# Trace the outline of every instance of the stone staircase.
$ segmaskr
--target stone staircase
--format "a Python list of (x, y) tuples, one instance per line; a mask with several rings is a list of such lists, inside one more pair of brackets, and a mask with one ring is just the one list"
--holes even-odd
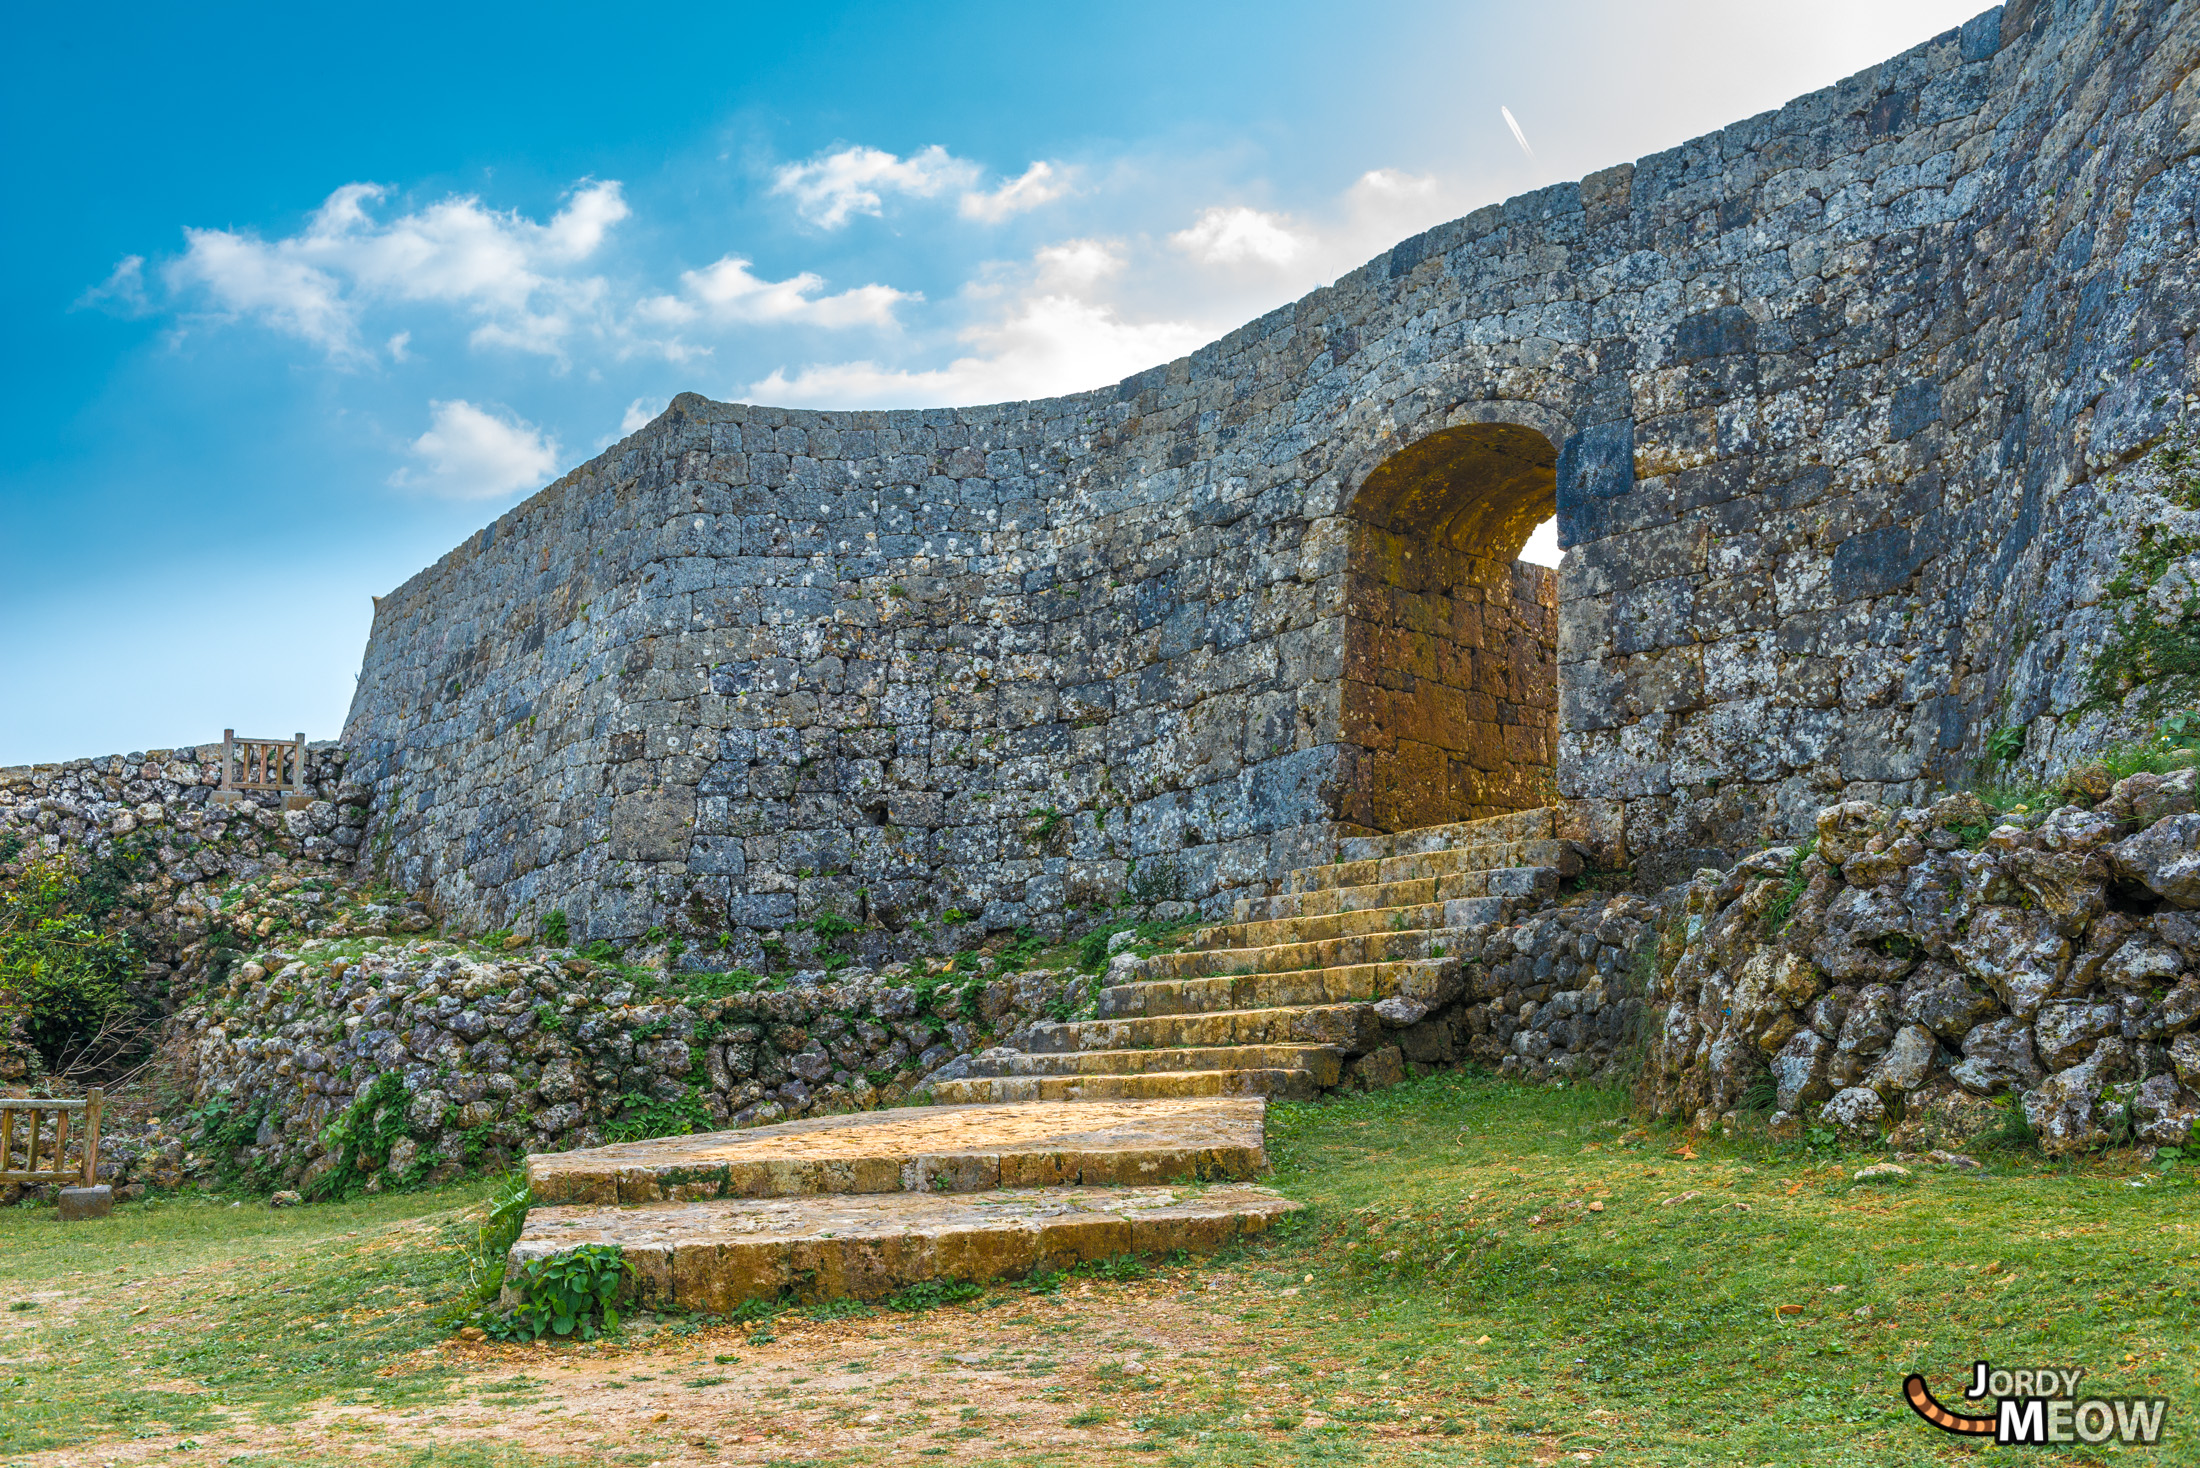
[(1280, 895), (1238, 902), (1233, 921), (1199, 930), (1182, 952), (1114, 958), (1093, 1019), (1033, 1026), (1024, 1051), (988, 1050), (958, 1078), (935, 1081), (930, 1106), (816, 1118), (746, 1131), (668, 1138), (526, 1159), (535, 1201), (511, 1256), (515, 1265), (591, 1243), (624, 1248), (636, 1302), (724, 1313), (753, 1298), (878, 1296), (923, 1280), (1008, 1278), (1131, 1252), (1208, 1251), (1263, 1229), (1298, 1205), (1249, 1181), (1263, 1173), (1266, 1097), (1309, 1098), (1347, 1083), (1382, 1084), (1395, 1077), (1424, 1017), (1464, 996), (1469, 928), (1508, 920), (1517, 906), (1547, 902), (1576, 863), (1545, 809), (1467, 823), (1339, 842), (1338, 861), (1290, 873)]
[(1560, 877), (1578, 870), (1578, 858), (1555, 834), (1555, 813), (1540, 809), (1469, 822), (1340, 841), (1337, 862), (1290, 872), (1280, 895), (1239, 901), (1232, 922), (1199, 930), (1184, 951), (1113, 960), (1093, 1019), (1032, 1026), (1022, 1051), (992, 1050), (970, 1060), (963, 1076), (933, 1083), (933, 1100), (943, 1103), (1137, 1099), (1245, 1095), (1307, 1099), (1352, 1080), (1354, 1063), (1385, 1048), (1390, 1036), (1462, 994), (1464, 928), (1506, 920), (1516, 908), (1552, 900)]

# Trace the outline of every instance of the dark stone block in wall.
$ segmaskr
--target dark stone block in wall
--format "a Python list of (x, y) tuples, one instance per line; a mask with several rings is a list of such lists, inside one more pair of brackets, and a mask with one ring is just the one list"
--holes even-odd
[(2000, 6), (1972, 18), (1961, 27), (1959, 35), (1961, 60), (1965, 63), (1990, 61), (2000, 48), (2002, 11)]
[(1921, 380), (1907, 384), (1894, 393), (1889, 410), (1889, 437), (1895, 441), (1907, 440), (1941, 417), (1941, 389), (1939, 383), (1929, 380)]
[(1561, 546), (1569, 547), (1600, 537), (1609, 508), (1602, 503), (1623, 496), (1634, 486), (1635, 423), (1631, 417), (1587, 428), (1571, 436), (1562, 448), (1556, 468), (1556, 492)]
[(1729, 355), (1755, 351), (1757, 323), (1747, 310), (1738, 306), (1723, 306), (1684, 318), (1675, 325), (1672, 345), (1666, 359), (1668, 365), (1687, 365)]
[(695, 812), (695, 792), (685, 789), (669, 789), (622, 796), (613, 802), (609, 824), (611, 854), (617, 859), (645, 861), (677, 861), (687, 855)]
[(1832, 569), (1833, 594), (1837, 603), (1882, 595), (1903, 585), (1923, 562), (1927, 547), (1924, 540), (1905, 525), (1889, 525), (1850, 537), (1836, 549)]

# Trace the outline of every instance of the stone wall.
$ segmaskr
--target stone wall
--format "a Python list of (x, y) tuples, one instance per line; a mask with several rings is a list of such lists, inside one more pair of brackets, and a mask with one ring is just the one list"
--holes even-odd
[(1726, 873), (1704, 872), (1686, 890), (1649, 995), (1655, 1019), (1641, 1096), (1651, 1111), (1709, 1128), (1732, 1121), (1764, 1084), (1776, 1132), (1810, 1125), (1923, 1147), (1955, 1143), (2008, 1124), (1992, 1099), (2009, 1098), (2052, 1156), (2125, 1142), (2184, 1145), (2200, 1104), (2200, 815), (2194, 814), (2195, 771), (2137, 775), (2118, 783), (2099, 804), (1999, 817), (1968, 793), (1901, 810), (1849, 801), (1819, 813), (1813, 849), (1769, 848)]
[[(524, 1154), (599, 1145), (609, 1137), (740, 1126), (891, 1104), (907, 1097), (928, 1072), (1086, 1002), (1092, 981), (1079, 973), (1042, 971), (992, 977), (857, 970), (777, 988), (721, 990), (714, 978), (588, 961), (569, 951), (502, 954), (434, 939), (373, 943), (362, 956), (324, 938), (256, 953), (169, 1022), (166, 1079), (185, 1108), (149, 1134), (133, 1129), (113, 1151), (109, 1172), (117, 1182), (169, 1186), (185, 1176), (237, 1168), (268, 1185), (312, 1187), (340, 1166), (408, 1180), (509, 1163)], [(368, 1093), (384, 1075), (402, 1083), (390, 1095)]]
[[(1136, 862), (1175, 873), (1209, 912), (1325, 855), (1338, 834), (1527, 800), (1549, 723), (1536, 665), (1550, 623), (1557, 667), (1556, 788), (1653, 887), (1799, 831), (1832, 799), (1916, 802), (1972, 769), (1995, 728), (2077, 707), (2053, 660), (2084, 662), (2099, 643), (2101, 587), (2060, 569), (2075, 535), (2115, 562), (2138, 530), (2103, 513), (2100, 478), (2160, 437), (2192, 398), (2199, 21), (2168, 0), (2066, 0), (1998, 9), (1828, 89), (1661, 154), (1473, 212), (1184, 358), (1096, 392), (1030, 403), (916, 412), (805, 412), (678, 398), (661, 418), (508, 513), (380, 603), (345, 737), (372, 788), (382, 870), (472, 926), (530, 925), (559, 907), (594, 934), (628, 937), (661, 922), (734, 937), (730, 958), (827, 911), (924, 949), (944, 912), (1048, 932), (1121, 889)], [(1521, 574), (1385, 578), (1408, 552), (1508, 563), (1520, 515), (1552, 504), (1568, 547), (1554, 612)], [(1503, 605), (1497, 638), (1460, 668), (1471, 608)]]

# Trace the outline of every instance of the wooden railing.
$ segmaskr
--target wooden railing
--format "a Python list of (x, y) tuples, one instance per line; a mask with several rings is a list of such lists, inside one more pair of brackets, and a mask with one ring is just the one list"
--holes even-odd
[[(90, 1187), (95, 1185), (103, 1094), (101, 1088), (91, 1088), (83, 1100), (0, 1097), (0, 1184), (54, 1182)], [(73, 1118), (82, 1117), (80, 1163), (66, 1162)], [(15, 1167), (15, 1150), (20, 1145), (26, 1153), (26, 1166)], [(40, 1168), (42, 1144), (50, 1149), (47, 1166)], [(53, 1117), (50, 1133), (44, 1118)], [(27, 1124), (27, 1131), (18, 1126), (18, 1118)]]
[(305, 736), (301, 731), (291, 741), (248, 739), (238, 739), (232, 730), (225, 730), (222, 790), (278, 792), (302, 790), (305, 782), (307, 757)]

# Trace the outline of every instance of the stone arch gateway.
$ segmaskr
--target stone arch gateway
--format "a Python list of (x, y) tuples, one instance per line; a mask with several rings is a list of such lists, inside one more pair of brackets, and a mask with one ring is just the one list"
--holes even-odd
[(1549, 805), (1555, 793), (1557, 573), (1516, 559), (1532, 530), (1555, 513), (1556, 447), (1534, 428), (1499, 421), (1461, 423), (1424, 437), (1386, 459), (1361, 483), (1348, 508), (1351, 528), (1340, 726), (1348, 753), (1338, 813), (1342, 822), (1387, 833)]
[[(629, 936), (666, 921), (733, 936), (729, 956), (826, 909), (863, 921), (877, 944), (964, 943), (973, 928), (1058, 927), (1067, 911), (1120, 891), (1134, 860), (1216, 912), (1368, 824), (1367, 661), (1351, 634), (1371, 535), (1442, 536), (1453, 523), (1382, 495), (1381, 465), (1519, 443), (1490, 424), (1540, 434), (1567, 555), (1554, 604), (1556, 782), (1573, 836), (1628, 855), (1647, 884), (1726, 860), (1844, 794), (1904, 802), (1971, 767), (1994, 727), (2067, 714), (2073, 740), (2098, 727), (2082, 675), (2110, 620), (2100, 595), (2135, 533), (2112, 478), (2192, 405), (2200, 278), (2200, 18), (2169, 0), (2024, 0), (1788, 105), (1690, 143), (1444, 223), (1189, 356), (1096, 391), (1041, 401), (925, 411), (813, 413), (679, 397), (660, 418), (514, 508), (379, 603), (345, 737), (375, 795), (368, 849), (384, 871), (467, 924), (528, 926), (556, 907), (585, 935)], [(1448, 765), (1384, 820), (1521, 798)]]

